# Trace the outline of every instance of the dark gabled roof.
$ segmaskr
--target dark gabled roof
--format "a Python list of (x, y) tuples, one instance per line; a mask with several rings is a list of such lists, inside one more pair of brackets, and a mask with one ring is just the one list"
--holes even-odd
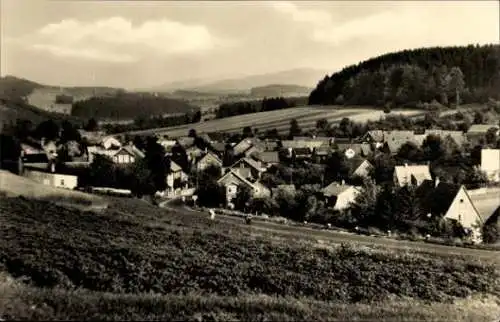
[(196, 138), (190, 137), (181, 137), (177, 138), (177, 143), (180, 145), (184, 148), (188, 148), (194, 145), (195, 139)]
[(349, 170), (349, 175), (352, 175), (364, 162), (368, 162), (371, 166), (371, 163), (365, 159), (360, 157), (353, 157), (355, 158), (348, 159), (346, 160), (346, 164)]
[(416, 192), (421, 208), (425, 214), (430, 213), (434, 215), (441, 216), (445, 215), (461, 187), (460, 185), (442, 182), (440, 182), (435, 188), (435, 183), (431, 180), (426, 180), (417, 188)]
[(222, 142), (215, 142), (211, 143), (209, 148), (213, 151), (216, 152), (221, 153), (225, 151), (225, 148), (226, 144)]

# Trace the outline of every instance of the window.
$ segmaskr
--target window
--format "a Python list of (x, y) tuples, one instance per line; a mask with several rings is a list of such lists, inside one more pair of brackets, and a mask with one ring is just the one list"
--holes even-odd
[(460, 213), (458, 216), (458, 221), (461, 222), (462, 221), (462, 217)]
[(465, 201), (462, 199), (460, 199), (460, 203), (463, 203)]
[(65, 185), (64, 180), (65, 179), (61, 179), (60, 185), (63, 186)]

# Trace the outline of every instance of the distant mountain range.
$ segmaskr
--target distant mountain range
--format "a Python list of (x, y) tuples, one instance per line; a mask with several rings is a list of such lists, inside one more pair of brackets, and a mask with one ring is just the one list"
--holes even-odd
[(234, 78), (218, 80), (208, 79), (197, 79), (168, 83), (149, 89), (149, 91), (158, 92), (172, 92), (178, 90), (186, 90), (204, 93), (217, 93), (221, 94), (244, 93), (250, 94), (252, 88), (268, 86), (273, 84), (282, 85), (293, 85), (298, 87), (313, 88), (317, 85), (317, 83), (327, 75), (327, 71), (306, 68), (295, 69), (272, 73), (246, 76)]

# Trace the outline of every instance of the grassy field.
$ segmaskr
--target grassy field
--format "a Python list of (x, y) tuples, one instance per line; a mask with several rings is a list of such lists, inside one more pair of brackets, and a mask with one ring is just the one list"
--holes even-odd
[(106, 207), (107, 203), (103, 198), (93, 195), (77, 191), (53, 187), (41, 184), (25, 177), (19, 176), (4, 170), (0, 170), (0, 193), (9, 196), (22, 196), (42, 200), (55, 202), (61, 204), (73, 205), (86, 207), (101, 208)]
[[(131, 134), (153, 134), (166, 135), (175, 137), (187, 135), (189, 129), (193, 128), (199, 133), (222, 132), (240, 132), (244, 127), (249, 126), (260, 131), (264, 131), (275, 128), (281, 133), (287, 133), (289, 129), (291, 120), (296, 118), (300, 127), (305, 131), (314, 129), (316, 125), (316, 121), (323, 118), (327, 119), (331, 123), (339, 122), (343, 118), (349, 118), (354, 121), (361, 122), (369, 120), (376, 120), (385, 115), (381, 110), (372, 108), (338, 107), (333, 106), (323, 107), (308, 106), (306, 107), (299, 107), (282, 110), (263, 112), (241, 115), (194, 124), (178, 126), (174, 127), (131, 132)], [(407, 110), (394, 110), (391, 114), (402, 114), (408, 116), (414, 116), (424, 114), (421, 110)]]
[(425, 252), (396, 252), (368, 247), (321, 245), (312, 237), (299, 238), (254, 231), (251, 226), (211, 221), (204, 217), (196, 217), (153, 207), (141, 201), (130, 199), (111, 199), (110, 207), (101, 213), (86, 212), (68, 209), (44, 202), (15, 198), (0, 198), (0, 270), (4, 272), (0, 284), (0, 292), (7, 295), (0, 298), (0, 317), (7, 319), (117, 319), (214, 321), (241, 320), (329, 320), (466, 321), (490, 321), (500, 313), (500, 291), (498, 267), (486, 261), (475, 261), (459, 256), (430, 254)]

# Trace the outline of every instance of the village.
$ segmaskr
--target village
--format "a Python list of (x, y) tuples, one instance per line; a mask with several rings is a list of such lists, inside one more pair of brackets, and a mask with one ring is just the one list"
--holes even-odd
[[(235, 142), (220, 141), (208, 134), (197, 135), (193, 129), (186, 137), (171, 138), (160, 136), (153, 138), (161, 147), (168, 165), (164, 180), (166, 189), (154, 193), (161, 200), (180, 199), (194, 206), (232, 209), (271, 216), (279, 214), (296, 220), (326, 223), (324, 218), (318, 219), (319, 207), (335, 214), (349, 215), (367, 188), (367, 180), (377, 187), (390, 185), (393, 189), (409, 188), (418, 201), (420, 217), (437, 217), (460, 226), (472, 242), (481, 242), (485, 225), (496, 226), (500, 216), (500, 149), (483, 145), (479, 152), (476, 148), (476, 164), (473, 171), (479, 179), (459, 180), (454, 173), (447, 179), (431, 169), (431, 161), (411, 162), (411, 157), (401, 158), (402, 153), (410, 155), (426, 145), (429, 150), (435, 149), (436, 142), (450, 141), (457, 147), (483, 144), (487, 135), (495, 135), (493, 142), (498, 140), (500, 131), (497, 125), (474, 124), (466, 131), (425, 130), (425, 132), (372, 130), (354, 139), (319, 136), (295, 136), (280, 140), (248, 135)], [(81, 174), (91, 171), (95, 160), (103, 157), (119, 168), (129, 166), (145, 157), (145, 149), (135, 145), (136, 140), (125, 140), (123, 136), (110, 136), (101, 131), (87, 131), (79, 129), (79, 133), (86, 143), (86, 150), (80, 151), (77, 143), (73, 144), (74, 156), (62, 166), (56, 162), (60, 148), (54, 140), (25, 140), (21, 145), (19, 172), (24, 176), (43, 184), (65, 189), (82, 189), (86, 191), (128, 196), (132, 194), (131, 190), (119, 184), (108, 186), (101, 179), (102, 185), (91, 185), (82, 181)], [(287, 205), (295, 202), (306, 207), (303, 216), (285, 214), (298, 210)], [(293, 199), (297, 192), (314, 190), (299, 201)], [(383, 159), (391, 159), (390, 165), (381, 165)], [(462, 152), (464, 159), (475, 157)], [(453, 167), (453, 161), (448, 160), (446, 167)], [(405, 212), (414, 206), (405, 205)], [(69, 170), (79, 168), (79, 174)], [(338, 226), (345, 226), (344, 222), (337, 222)], [(211, 187), (207, 180), (213, 180)], [(214, 190), (222, 189), (220, 194)], [(268, 204), (274, 202), (274, 208)], [(65, 146), (72, 146), (68, 141)]]

